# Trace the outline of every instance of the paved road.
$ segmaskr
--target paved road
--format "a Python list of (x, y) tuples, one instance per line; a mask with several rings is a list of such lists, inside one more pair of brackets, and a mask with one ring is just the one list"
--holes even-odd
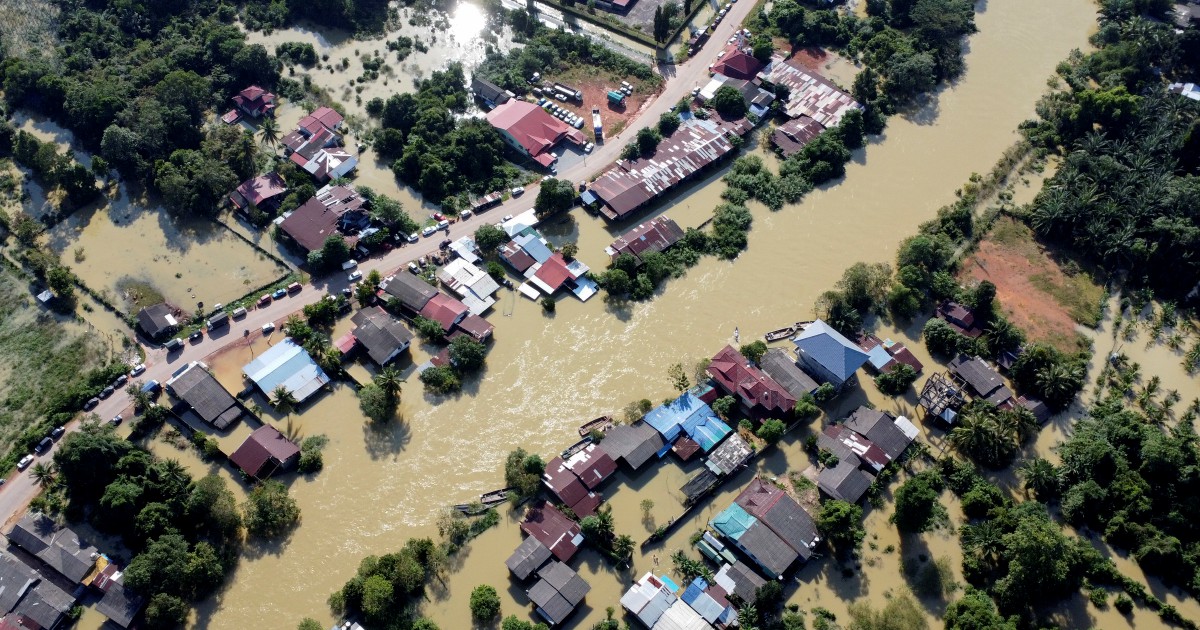
[[(573, 182), (588, 180), (618, 158), (624, 145), (643, 128), (656, 125), (660, 116), (709, 80), (708, 66), (754, 6), (750, 0), (742, 0), (735, 5), (710, 37), (709, 43), (699, 55), (678, 66), (663, 65), (657, 70), (667, 79), (663, 92), (645, 105), (621, 132), (597, 147), (586, 160), (560, 172), (557, 177)], [(203, 360), (229, 346), (243, 341), (242, 331), (247, 330), (253, 335), (259, 335), (263, 325), (271, 321), (278, 326), (290, 315), (330, 293), (335, 293), (350, 285), (345, 273), (337, 273), (313, 281), (297, 293), (275, 301), (263, 308), (251, 310), (245, 318), (237, 321), (196, 343), (186, 343), (182, 351), (168, 354), (163, 348), (145, 347), (147, 371), (134, 380), (166, 382), (174, 370), (192, 361)], [(505, 215), (516, 215), (532, 208), (536, 197), (536, 186), (530, 186), (525, 193), (487, 211), (451, 225), (448, 234), (441, 232), (360, 263), (359, 268), (365, 275), (375, 269), (385, 276), (404, 269), (409, 261), (437, 252), (440, 241), (446, 238), (456, 239), (471, 234), (484, 223), (497, 223)], [(13, 521), (39, 492), (39, 488), (27, 471), (13, 476), (0, 489), (0, 517), (7, 523)], [(105, 421), (120, 413), (127, 419), (132, 416), (131, 403), (123, 391), (119, 391), (92, 410)], [(58, 444), (50, 452), (37, 458), (37, 461), (48, 461)], [(68, 432), (78, 429), (79, 420), (67, 426)]]

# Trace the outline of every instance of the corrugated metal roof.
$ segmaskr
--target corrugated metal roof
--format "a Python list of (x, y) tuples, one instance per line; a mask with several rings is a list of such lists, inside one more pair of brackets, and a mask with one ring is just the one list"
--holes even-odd
[(838, 125), (848, 110), (863, 108), (850, 95), (836, 87), (824, 77), (788, 63), (780, 56), (776, 55), (769, 66), (757, 75), (762, 79), (773, 84), (786, 86), (790, 94), (784, 111), (791, 119), (803, 115), (812, 118), (827, 128)]
[(304, 401), (331, 380), (312, 359), (307, 352), (290, 338), (286, 338), (243, 367), (243, 373), (254, 382), (263, 393), (270, 395), (278, 386), (283, 386), (300, 402)]
[(794, 340), (798, 353), (816, 362), (837, 379), (837, 384), (844, 382), (860, 367), (868, 360), (868, 355), (845, 337), (820, 319), (808, 324)]
[(737, 542), (757, 520), (738, 504), (734, 503), (710, 520), (710, 525), (723, 536)]

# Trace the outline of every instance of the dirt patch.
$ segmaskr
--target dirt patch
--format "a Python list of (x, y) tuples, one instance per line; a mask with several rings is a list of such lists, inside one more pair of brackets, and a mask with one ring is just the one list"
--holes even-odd
[(1065, 351), (1076, 350), (1076, 323), (1094, 327), (1099, 320), (1103, 288), (1088, 274), (1070, 262), (1063, 263), (1056, 259), (1049, 250), (1038, 243), (1028, 227), (1008, 217), (998, 219), (992, 231), (979, 245), (978, 249), (964, 261), (959, 280), (969, 284), (987, 279), (996, 285), (998, 298), (1007, 317), (1023, 330), (1031, 341), (1046, 341)]
[[(585, 124), (581, 130), (590, 140), (595, 140), (592, 124), (591, 113), (592, 107), (599, 107), (605, 136), (610, 139), (616, 136), (651, 98), (662, 89), (645, 81), (590, 67), (588, 68), (576, 68), (552, 77), (547, 77), (546, 84), (560, 82), (580, 90), (583, 94), (582, 104), (555, 101), (556, 104), (584, 117)], [(620, 90), (622, 80), (633, 86), (633, 93), (625, 99), (624, 105), (615, 107), (608, 102), (607, 94), (611, 90)]]

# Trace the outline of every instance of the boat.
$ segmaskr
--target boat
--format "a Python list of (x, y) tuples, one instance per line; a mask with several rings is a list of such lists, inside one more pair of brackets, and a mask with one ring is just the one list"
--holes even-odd
[(480, 502), (487, 507), (492, 507), (506, 501), (512, 488), (504, 488), (485, 493), (480, 496)]
[(808, 324), (812, 322), (797, 322), (790, 326), (778, 329), (768, 332), (764, 335), (766, 341), (771, 342), (791, 337), (801, 331)]
[(735, 343), (740, 343), (740, 333), (739, 329), (735, 326), (734, 337)]
[(593, 431), (605, 432), (614, 425), (611, 416), (602, 416), (586, 423), (580, 426), (578, 430), (580, 437), (586, 437)]
[(566, 460), (583, 450), (588, 445), (592, 443), (591, 437), (585, 437), (566, 449), (561, 453), (561, 457)]

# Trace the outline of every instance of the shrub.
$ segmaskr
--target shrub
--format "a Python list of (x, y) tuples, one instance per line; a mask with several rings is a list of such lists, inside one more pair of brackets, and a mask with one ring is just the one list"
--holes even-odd
[(481, 622), (486, 622), (499, 617), (501, 604), (500, 599), (495, 588), (489, 585), (480, 585), (473, 590), (470, 597), (470, 610), (474, 619)]

